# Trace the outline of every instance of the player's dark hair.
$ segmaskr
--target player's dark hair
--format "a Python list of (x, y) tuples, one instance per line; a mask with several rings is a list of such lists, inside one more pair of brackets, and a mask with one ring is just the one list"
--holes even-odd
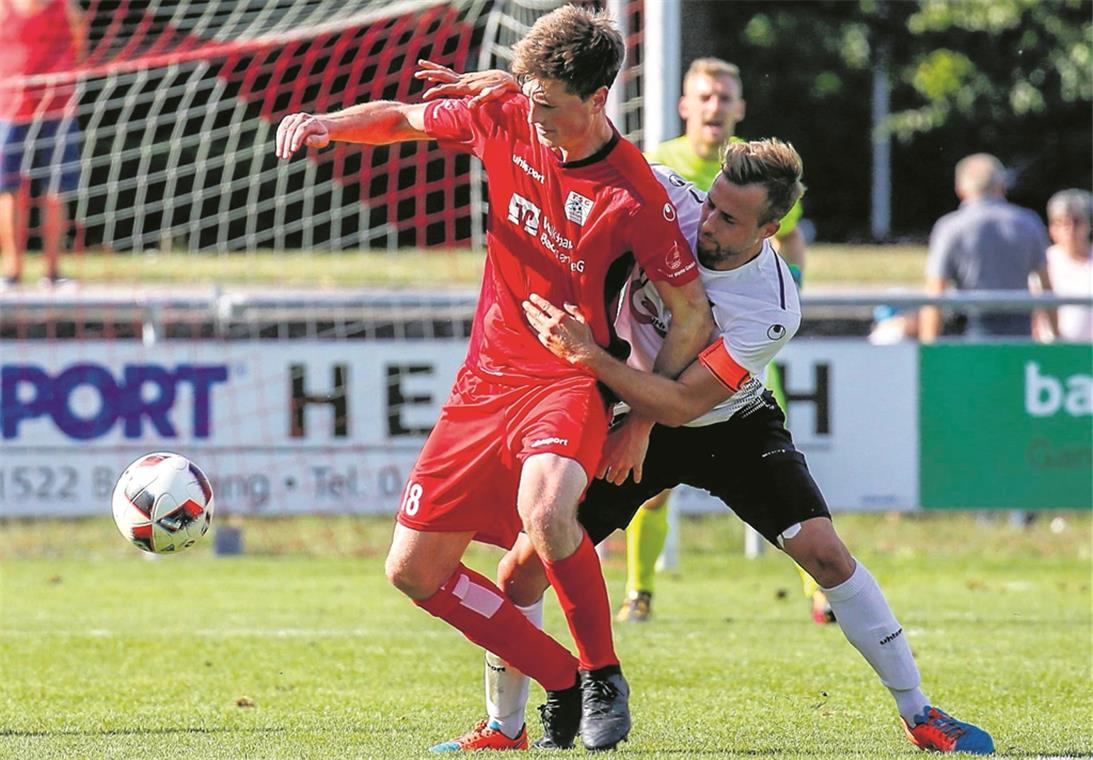
[(802, 159), (792, 145), (774, 138), (747, 142), (731, 142), (724, 148), (722, 159), (722, 173), (736, 185), (762, 184), (767, 194), (765, 213), (758, 223), (761, 225), (782, 219), (807, 189), (802, 182), (803, 168)]
[(529, 78), (555, 80), (564, 83), (570, 92), (585, 100), (603, 86), (610, 87), (621, 67), (624, 56), (624, 42), (606, 11), (593, 11), (573, 5), (567, 5), (539, 18), (528, 33), (513, 49), (512, 73), (519, 79)]

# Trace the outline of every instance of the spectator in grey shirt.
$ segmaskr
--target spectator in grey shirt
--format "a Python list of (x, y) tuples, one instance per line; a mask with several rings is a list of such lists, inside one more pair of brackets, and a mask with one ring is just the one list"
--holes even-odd
[[(981, 153), (968, 156), (958, 162), (955, 172), (955, 191), (961, 202), (960, 208), (940, 218), (931, 231), (926, 269), (926, 290), (929, 295), (941, 295), (950, 283), (960, 291), (991, 290), (1028, 291), (1030, 274), (1037, 274), (1044, 293), (1052, 291), (1044, 255), (1049, 243), (1045, 226), (1036, 213), (1005, 201), (1005, 168), (995, 156)], [(1031, 336), (1031, 319), (1028, 313), (970, 311), (965, 334), (972, 337)], [(922, 342), (933, 342), (940, 332), (940, 316), (937, 307), (923, 307), (920, 316), (919, 332)]]

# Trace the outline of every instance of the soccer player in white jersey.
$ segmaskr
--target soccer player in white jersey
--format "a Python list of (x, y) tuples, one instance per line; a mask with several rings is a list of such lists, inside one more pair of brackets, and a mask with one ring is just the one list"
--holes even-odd
[[(555, 305), (533, 295), (523, 308), (544, 345), (567, 361), (589, 368), (635, 411), (660, 423), (651, 429), (624, 416), (614, 429), (599, 470), (631, 467), (634, 474), (621, 485), (594, 480), (579, 511), (580, 520), (596, 543), (626, 525), (648, 496), (682, 483), (709, 490), (812, 575), (828, 594), (839, 626), (892, 693), (909, 740), (922, 749), (990, 754), (994, 744), (989, 734), (932, 706), (921, 690), (918, 670), (902, 629), (870, 572), (850, 554), (834, 529), (826, 503), (784, 424), (784, 414), (762, 383), (765, 368), (800, 326), (800, 305), (787, 267), (768, 242), (783, 214), (803, 193), (801, 160), (790, 145), (771, 139), (727, 146), (722, 171), (706, 197), (670, 171), (656, 167), (679, 213), (681, 229), (694, 246), (720, 335), (676, 381), (647, 372), (671, 319), (639, 268), (633, 272), (615, 323), (619, 336), (629, 342), (633, 351), (625, 364), (595, 345), (577, 306)], [(505, 737), (521, 732), (527, 698), (527, 679), (487, 654), (487, 719), (459, 739), (434, 746), (434, 751), (505, 748)], [(548, 583), (528, 542), (523, 537), (499, 566), (499, 586), (525, 611), (539, 606)]]

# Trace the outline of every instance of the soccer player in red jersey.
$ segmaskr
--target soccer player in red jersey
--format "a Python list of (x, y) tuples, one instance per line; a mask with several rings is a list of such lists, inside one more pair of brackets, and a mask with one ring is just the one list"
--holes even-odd
[[(483, 103), (452, 99), (413, 105), (382, 101), (358, 105), (331, 115), (291, 114), (282, 121), (277, 134), (277, 156), (287, 159), (304, 146), (321, 148), (333, 140), (370, 144), (432, 139), (480, 157), (489, 180), (490, 213), (485, 273), (466, 360), (405, 487), (386, 567), (390, 581), (417, 604), (540, 683), (547, 690), (542, 747), (570, 747), (578, 731), (588, 749), (612, 748), (629, 733), (628, 689), (613, 648), (608, 600), (597, 555), (576, 518), (578, 500), (597, 469), (606, 436), (609, 411), (592, 374), (549, 353), (526, 323), (521, 304), (531, 293), (581, 307), (600, 346), (617, 345), (608, 308), (634, 259), (646, 270), (674, 317), (654, 370), (675, 377), (708, 342), (714, 324), (688, 243), (679, 231), (675, 210), (637, 148), (621, 138), (605, 114), (608, 89), (621, 67), (624, 43), (606, 15), (568, 5), (541, 18), (514, 49), (513, 70), (523, 89)], [(509, 548), (521, 530), (527, 533), (559, 598), (577, 648), (577, 658), (531, 623), (492, 582), (460, 563), (468, 542), (477, 539)]]

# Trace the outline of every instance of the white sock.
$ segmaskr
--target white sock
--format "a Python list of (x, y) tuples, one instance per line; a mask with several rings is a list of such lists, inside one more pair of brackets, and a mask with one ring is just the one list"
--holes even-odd
[[(487, 651), (485, 657), (485, 700), (490, 726), (500, 731), (510, 738), (514, 738), (519, 734), (525, 723), (525, 713), (528, 700), (530, 679), (522, 673), (492, 653)], [(535, 627), (541, 629), (543, 621), (543, 601), (541, 597), (538, 601), (526, 607), (516, 607)]]
[(896, 619), (875, 579), (862, 563), (856, 560), (856, 567), (850, 578), (835, 587), (823, 590), (847, 639), (857, 648), (893, 695), (901, 715), (909, 724), (914, 725), (914, 717), (923, 711), (928, 701), (920, 689), (920, 676), (904, 632)]

